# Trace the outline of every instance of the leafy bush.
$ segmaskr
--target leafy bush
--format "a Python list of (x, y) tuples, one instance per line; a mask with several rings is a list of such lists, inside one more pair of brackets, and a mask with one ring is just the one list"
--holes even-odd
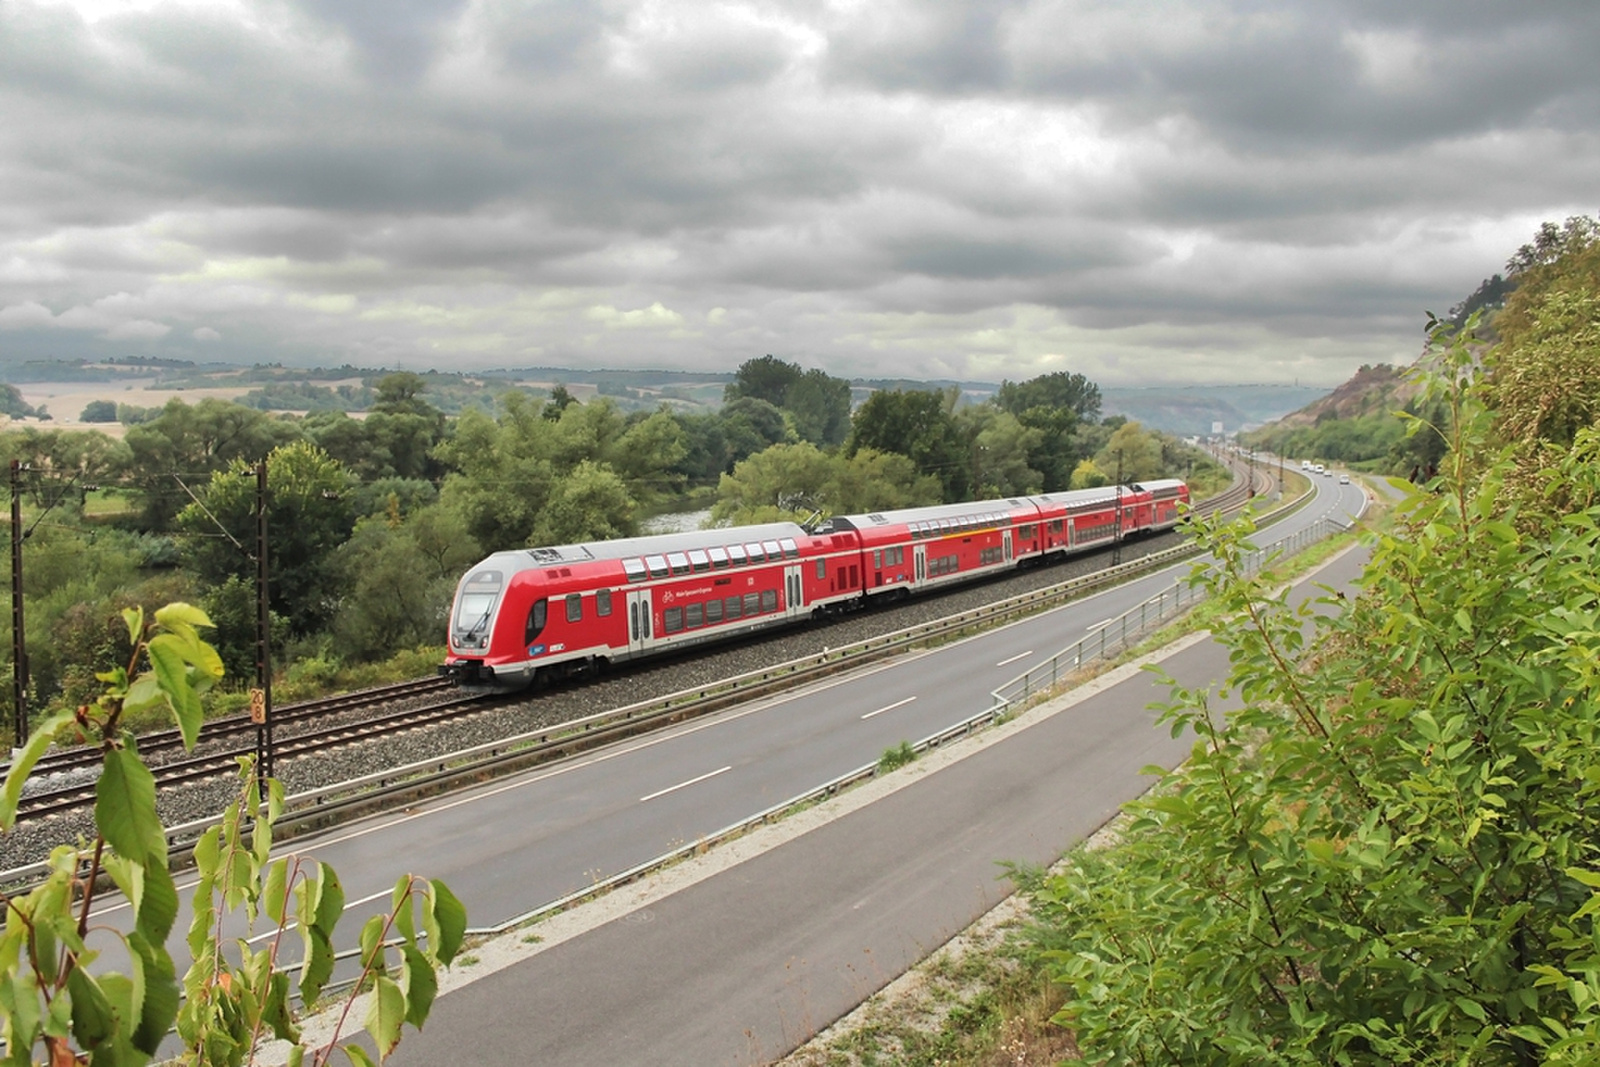
[(1202, 535), (1222, 564), (1206, 581), (1240, 621), (1217, 632), (1232, 653), (1227, 688), (1246, 700), (1239, 712), (1216, 716), (1204, 691), (1176, 690), (1163, 718), (1197, 737), (1189, 759), (1152, 798), (1132, 806), (1138, 818), (1126, 843), (1112, 851), (1076, 858), (1070, 869), (1035, 886), (1040, 945), (1069, 997), (1057, 1019), (1074, 1029), (1087, 1058), (1094, 1062), (1200, 1064), (1581, 1063), (1600, 1050), (1597, 1004), (1600, 817), (1600, 582), (1600, 431), (1588, 428), (1543, 482), (1566, 506), (1508, 514), (1505, 457), (1474, 466), (1490, 445), (1485, 414), (1464, 381), (1471, 358), (1462, 342), (1452, 352), (1446, 383), (1454, 440), (1438, 490), (1411, 498), (1398, 534), (1377, 539), (1360, 598), (1315, 623), (1320, 639), (1306, 660), (1310, 606), (1294, 610), (1236, 568), (1249, 528), (1206, 528)]

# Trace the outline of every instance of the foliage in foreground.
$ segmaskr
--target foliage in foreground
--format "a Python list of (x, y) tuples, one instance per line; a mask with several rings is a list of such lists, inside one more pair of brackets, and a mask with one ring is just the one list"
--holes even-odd
[[(1600, 842), (1600, 578), (1600, 432), (1589, 428), (1542, 477), (1547, 499), (1503, 492), (1514, 461), (1504, 457), (1474, 471), (1488, 421), (1469, 389), (1447, 390), (1455, 434), (1446, 474), (1412, 501), (1400, 532), (1377, 539), (1360, 598), (1317, 626), (1321, 641), (1306, 664), (1310, 607), (1295, 610), (1235, 567), (1248, 530), (1213, 528), (1204, 533), (1223, 563), (1209, 583), (1241, 621), (1222, 632), (1233, 662), (1227, 685), (1246, 705), (1224, 717), (1211, 713), (1204, 692), (1178, 690), (1163, 714), (1174, 730), (1197, 736), (1190, 760), (1140, 805), (1130, 840), (1112, 852), (1085, 856), (1034, 889), (1049, 966), (1069, 993), (1058, 1020), (1074, 1029), (1087, 1058), (1096, 1062), (1186, 1064), (1568, 1063), (1600, 1055), (1600, 895), (1595, 849)], [(1456, 347), (1451, 369), (1460, 382), (1471, 363), (1463, 342)]]
[[(201, 694), (223, 676), (222, 659), (198, 634), (211, 621), (198, 608), (175, 602), (158, 611), (151, 626), (137, 608), (123, 612), (131, 653), (125, 665), (96, 675), (105, 687), (98, 699), (44, 721), (14, 760), (0, 793), (0, 828), (11, 829), (29, 773), (56, 740), (91, 745), (103, 754), (95, 808), (96, 839), (83, 848), (64, 846), (52, 852), (47, 877), (31, 891), (4, 898), (5, 922), (0, 938), (0, 1030), (7, 1064), (30, 1064), (41, 1045), (48, 1064), (138, 1065), (149, 1062), (174, 1024), (184, 1046), (182, 1064), (245, 1064), (268, 1036), (295, 1044), (290, 1064), (306, 1062), (291, 1004), (290, 970), (279, 963), (288, 933), (298, 927), (301, 945), (298, 992), (307, 1005), (316, 1002), (334, 972), (333, 932), (344, 909), (344, 893), (331, 867), (306, 857), (271, 856), (272, 826), (283, 804), (280, 784), (268, 779), (265, 798), (248, 760), (241, 767), (242, 793), (195, 846), (196, 882), (187, 942), (193, 961), (181, 983), (167, 944), (180, 909), (151, 772), (139, 756), (129, 719), (161, 707), (170, 713), (191, 749), (201, 726)], [(465, 931), (466, 913), (444, 883), (405, 875), (394, 886), (390, 912), (370, 918), (360, 933), (360, 972), (340, 1020), (341, 1030), (359, 993), (369, 992), (363, 1023), (383, 1059), (397, 1045), (404, 1022), (421, 1027), (435, 997), (438, 967), (453, 960)], [(129, 904), (132, 930), (108, 924), (93, 912), (105, 878), (115, 885)], [(264, 916), (271, 934), (259, 950), (246, 935), (229, 941), (222, 932), (225, 917), (243, 910), (251, 928)], [(126, 975), (91, 967), (111, 946), (130, 961)], [(311, 1064), (327, 1064), (339, 1039), (338, 1031), (326, 1046), (312, 1050)], [(361, 1046), (342, 1050), (356, 1066), (370, 1061)], [(387, 958), (392, 947), (400, 957), (396, 967)]]

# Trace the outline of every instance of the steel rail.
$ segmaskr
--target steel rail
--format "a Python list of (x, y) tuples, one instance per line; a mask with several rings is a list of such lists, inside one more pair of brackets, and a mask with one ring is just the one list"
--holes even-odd
[[(537, 732), (542, 740), (533, 746), (539, 758), (553, 758), (719, 709), (731, 702), (757, 698), (899, 652), (915, 644), (946, 638), (1015, 619), (1194, 553), (1186, 543), (1097, 572), (817, 655), (798, 659)], [(455, 697), (419, 707), (284, 738), (274, 747), (280, 759), (309, 754), (433, 725), (516, 701), (516, 696), (496, 700), (476, 695)], [(284, 721), (304, 721), (336, 711), (356, 709), (451, 687), (446, 680), (427, 678), (286, 706)], [(240, 757), (254, 753), (252, 744), (169, 761), (151, 767), (159, 790), (232, 773)], [(33, 819), (92, 806), (96, 795), (92, 783), (75, 783), (25, 794), (19, 804), (18, 819)], [(1200, 503), (1206, 512), (1228, 512), (1252, 500), (1250, 470), (1243, 464), (1232, 462), (1237, 477), (1225, 491)], [(99, 764), (101, 753), (83, 748), (64, 750), (61, 761), (35, 767), (36, 776)], [(207, 722), (200, 741), (213, 741), (254, 730), (247, 716)], [(176, 730), (162, 730), (140, 738), (143, 750), (176, 748), (182, 741)], [(375, 777), (388, 782), (396, 772), (389, 771)], [(1276, 513), (1257, 522), (1276, 521)], [(374, 776), (351, 780), (361, 784)]]

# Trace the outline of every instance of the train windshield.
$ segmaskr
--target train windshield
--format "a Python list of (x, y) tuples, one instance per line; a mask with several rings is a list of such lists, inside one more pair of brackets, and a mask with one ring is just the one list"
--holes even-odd
[(465, 592), (459, 597), (455, 624), (458, 631), (480, 631), (486, 624), (498, 594), (488, 593)]

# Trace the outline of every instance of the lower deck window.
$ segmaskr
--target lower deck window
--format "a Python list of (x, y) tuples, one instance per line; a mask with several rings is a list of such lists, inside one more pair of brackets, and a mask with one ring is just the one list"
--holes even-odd
[(760, 595), (756, 593), (749, 593), (744, 595), (743, 602), (744, 615), (751, 616), (759, 614), (761, 610), (760, 603)]
[(764, 612), (773, 612), (778, 610), (777, 593), (775, 590), (763, 590), (760, 595), (761, 610)]
[(726, 617), (731, 620), (741, 618), (742, 597), (736, 596), (732, 596), (725, 599)]
[(664, 611), (663, 619), (665, 632), (669, 634), (681, 631), (684, 627), (683, 612), (682, 608), (669, 608)]
[(688, 628), (695, 628), (704, 625), (704, 608), (702, 604), (689, 604), (685, 609), (685, 623)]

